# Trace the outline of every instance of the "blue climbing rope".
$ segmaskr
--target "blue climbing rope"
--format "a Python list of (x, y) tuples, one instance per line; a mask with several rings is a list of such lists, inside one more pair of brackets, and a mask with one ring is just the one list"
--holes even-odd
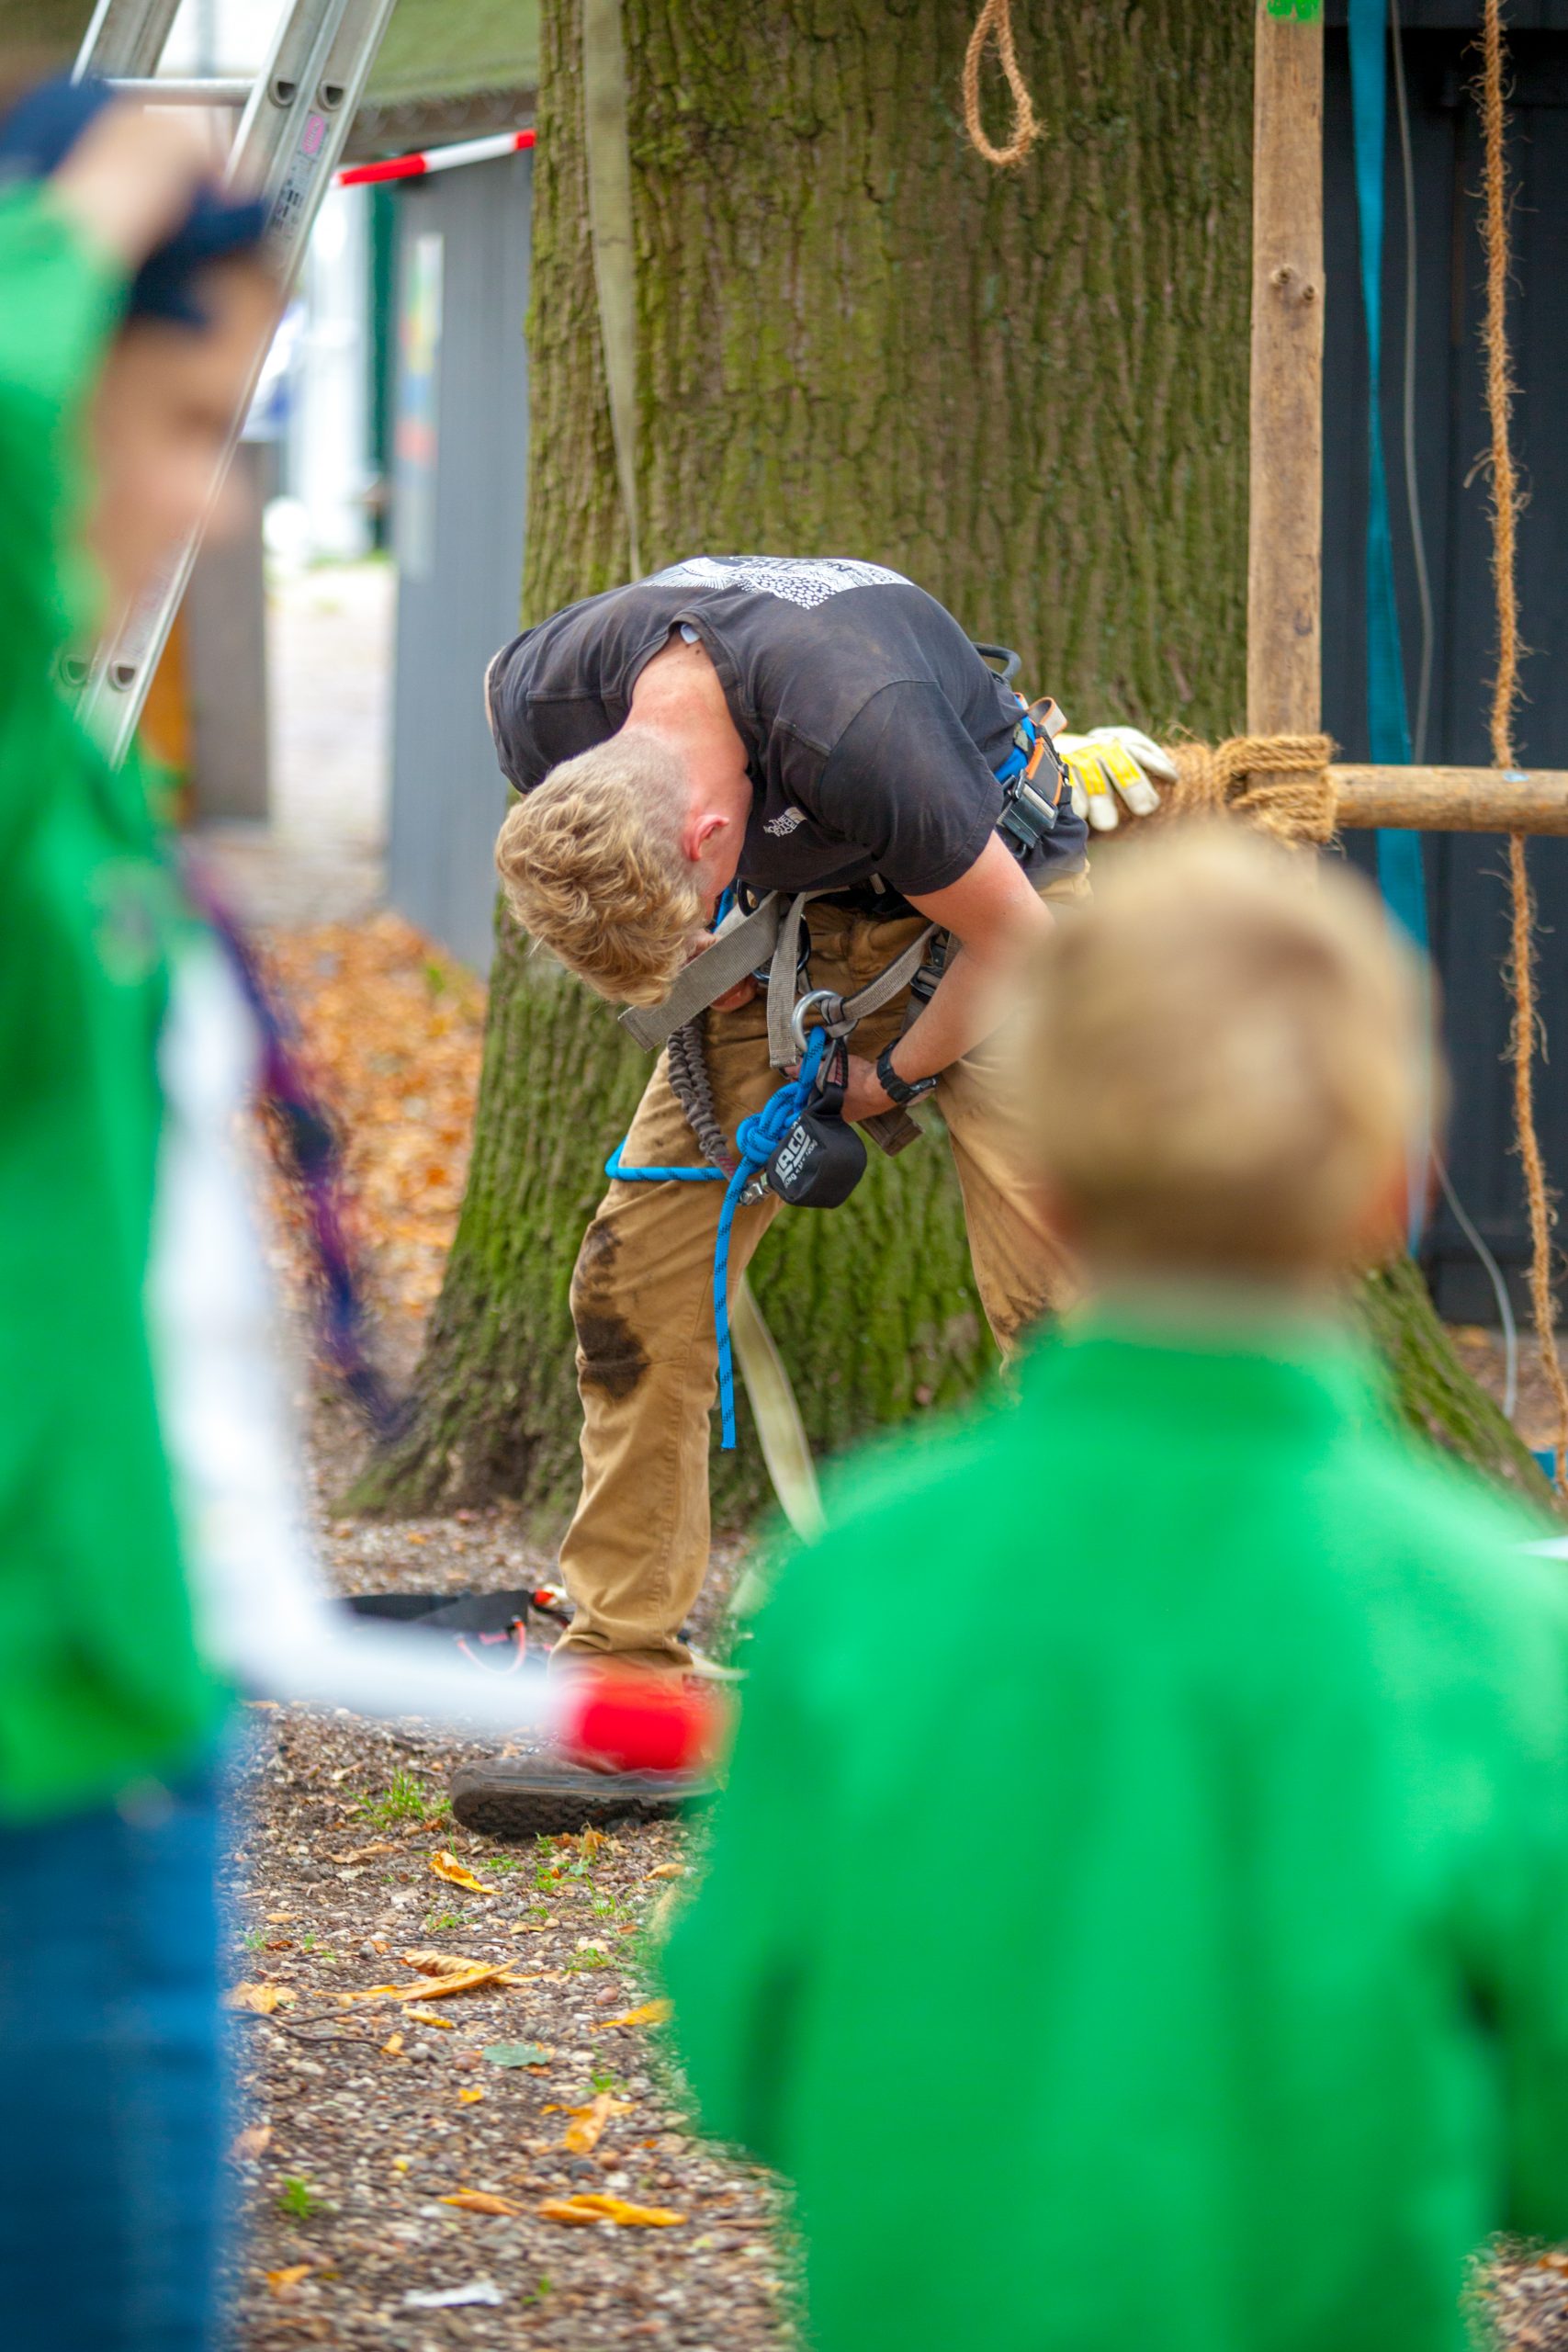
[(740, 1163), (728, 1182), (716, 1235), (713, 1283), (723, 1451), (736, 1446), (733, 1374), (728, 1308), (728, 1255), (731, 1226), (740, 1197), (751, 1177), (765, 1165), (802, 1114), (813, 1091), (827, 1040), (827, 1032), (820, 1027), (811, 1031), (798, 1076), (775, 1091), (761, 1111), (741, 1120), (735, 1137)]
[(728, 1310), (728, 1252), (733, 1218), (748, 1182), (767, 1162), (806, 1109), (817, 1080), (828, 1039), (825, 1029), (811, 1031), (798, 1076), (777, 1090), (759, 1112), (741, 1120), (735, 1141), (740, 1162), (731, 1176), (712, 1167), (627, 1167), (623, 1159), (626, 1138), (617, 1145), (605, 1164), (605, 1176), (623, 1182), (722, 1182), (728, 1185), (716, 1235), (713, 1289), (723, 1449), (733, 1450), (736, 1444), (733, 1366)]
[(728, 1182), (725, 1171), (712, 1167), (626, 1167), (622, 1159), (627, 1138), (623, 1138), (605, 1163), (604, 1173), (607, 1178), (626, 1182), (649, 1181), (672, 1181), (692, 1182)]

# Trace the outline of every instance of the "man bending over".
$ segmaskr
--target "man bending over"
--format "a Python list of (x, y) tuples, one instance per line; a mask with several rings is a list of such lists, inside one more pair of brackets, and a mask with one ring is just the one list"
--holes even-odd
[[(486, 676), (487, 705), (502, 769), (523, 796), (502, 827), (496, 859), (512, 911), (574, 972), (604, 996), (640, 1006), (660, 1002), (705, 936), (725, 891), (810, 893), (808, 985), (852, 994), (934, 922), (951, 937), (942, 980), (912, 1020), (907, 989), (856, 1028), (843, 1115), (863, 1121), (935, 1091), (961, 1184), (976, 1279), (990, 1326), (1004, 1351), (1051, 1301), (1058, 1263), (986, 1055), (997, 980), (1051, 924), (1050, 903), (1084, 895), (1086, 824), (1063, 793), (1055, 822), (1026, 852), (997, 830), (1021, 706), (944, 607), (894, 571), (848, 560), (704, 556), (571, 606), (502, 648)], [(560, 1558), (576, 1612), (557, 1663), (599, 1658), (676, 1673), (691, 1663), (680, 1629), (704, 1582), (708, 1555), (708, 1421), (716, 1383), (711, 1283), (719, 1185), (613, 1181), (586, 1237), (571, 1285), (583, 1420), (583, 1489)], [(517, 1837), (630, 1808), (649, 1792), (533, 1759), (509, 1759), (459, 1772), (452, 1793), (460, 1817)], [(773, 1091), (764, 1002), (750, 978), (719, 998), (704, 1017), (705, 1056), (718, 1118), (728, 1136)], [(626, 1141), (628, 1167), (699, 1165), (691, 1132), (660, 1057)], [(737, 1214), (730, 1246), (732, 1281), (742, 1273), (779, 1203), (772, 1193)], [(1155, 796), (1135, 771), (1128, 801), (1145, 808)]]

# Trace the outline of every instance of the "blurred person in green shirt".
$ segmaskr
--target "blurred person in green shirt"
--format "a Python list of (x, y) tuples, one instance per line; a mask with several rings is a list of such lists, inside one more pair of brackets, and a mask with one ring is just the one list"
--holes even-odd
[[(1568, 1600), (1560, 1568), (1520, 1549), (1541, 1527), (1407, 1435), (1345, 1302), (1351, 1271), (1395, 1247), (1435, 1080), (1419, 974), (1361, 884), (1202, 830), (1114, 857), (1097, 904), (1048, 934), (1023, 987), (1018, 1053), (1043, 1195), (1086, 1276), (1086, 1304), (1028, 1361), (1016, 1400), (995, 1397), (944, 1431), (886, 1446), (843, 1475), (825, 1537), (786, 1560), (764, 1617), (705, 1874), (666, 1955), (681, 2046), (706, 2131), (746, 2145), (797, 2184), (812, 2340), (822, 2352), (1458, 2352), (1464, 2264), (1492, 2232), (1568, 2233)], [(946, 1638), (960, 1594), (977, 1604), (965, 1649)]]

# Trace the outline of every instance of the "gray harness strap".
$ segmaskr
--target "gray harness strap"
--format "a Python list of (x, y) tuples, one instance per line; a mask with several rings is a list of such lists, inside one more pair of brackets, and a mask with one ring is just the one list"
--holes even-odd
[[(785, 909), (779, 893), (769, 894), (749, 916), (728, 918), (711, 945), (683, 968), (667, 998), (656, 1007), (626, 1007), (619, 1016), (622, 1024), (645, 1049), (657, 1050), (715, 1001), (767, 960), (769, 964), (767, 1005), (770, 1061), (779, 1070), (791, 1069), (800, 1057), (792, 1029), (805, 909), (818, 892), (795, 895)], [(863, 989), (823, 1007), (830, 1035), (845, 1035), (860, 1020), (881, 1009), (914, 979), (938, 926), (931, 924)], [(919, 1137), (921, 1131), (904, 1111), (893, 1109), (862, 1124), (885, 1152), (895, 1153)]]
[(711, 944), (682, 969), (667, 998), (655, 1007), (626, 1007), (617, 1017), (638, 1045), (652, 1052), (662, 1046), (675, 1029), (684, 1025), (773, 955), (784, 916), (780, 893), (770, 893), (749, 915), (728, 917)]
[[(792, 1031), (802, 917), (811, 893), (795, 898), (784, 918), (770, 970), (768, 996), (769, 1058), (776, 1069), (788, 1069), (799, 1059), (799, 1048)], [(863, 1019), (882, 1008), (908, 985), (919, 969), (938, 925), (928, 924), (919, 936), (863, 989), (823, 1007), (824, 1024), (833, 1037), (845, 1035)]]

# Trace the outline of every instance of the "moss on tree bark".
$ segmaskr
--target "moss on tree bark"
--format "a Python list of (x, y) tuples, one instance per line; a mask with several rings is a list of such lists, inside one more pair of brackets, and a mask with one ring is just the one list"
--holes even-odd
[[(1018, 646), (1030, 691), (1049, 691), (1087, 722), (1125, 715), (1160, 730), (1231, 731), (1244, 701), (1251, 14), (1179, 0), (1015, 0), (1014, 28), (1048, 137), (1020, 173), (994, 174), (965, 146), (956, 104), (971, 0), (626, 0), (637, 301), (641, 557), (650, 567), (698, 550), (862, 554), (909, 572), (977, 635)], [(405, 1508), (500, 1492), (522, 1498), (544, 1529), (559, 1522), (575, 1489), (578, 1416), (566, 1288), (580, 1237), (648, 1066), (603, 1007), (525, 950), (502, 921), (468, 1193), (423, 1365), (412, 1428), (367, 1475), (360, 1498)], [(874, 1171), (843, 1211), (781, 1216), (753, 1272), (816, 1443), (826, 1450), (969, 1388), (989, 1359), (944, 1151), (932, 1140)], [(620, 582), (628, 569), (594, 300), (581, 114), (580, 0), (544, 0), (530, 341), (532, 429), (524, 618)], [(1423, 1427), (1525, 1484), (1533, 1467), (1462, 1374), (1416, 1286), (1397, 1276), (1380, 1291), (1375, 1317)], [(731, 1517), (761, 1499), (761, 1464), (748, 1439), (719, 1464), (715, 1506)]]

